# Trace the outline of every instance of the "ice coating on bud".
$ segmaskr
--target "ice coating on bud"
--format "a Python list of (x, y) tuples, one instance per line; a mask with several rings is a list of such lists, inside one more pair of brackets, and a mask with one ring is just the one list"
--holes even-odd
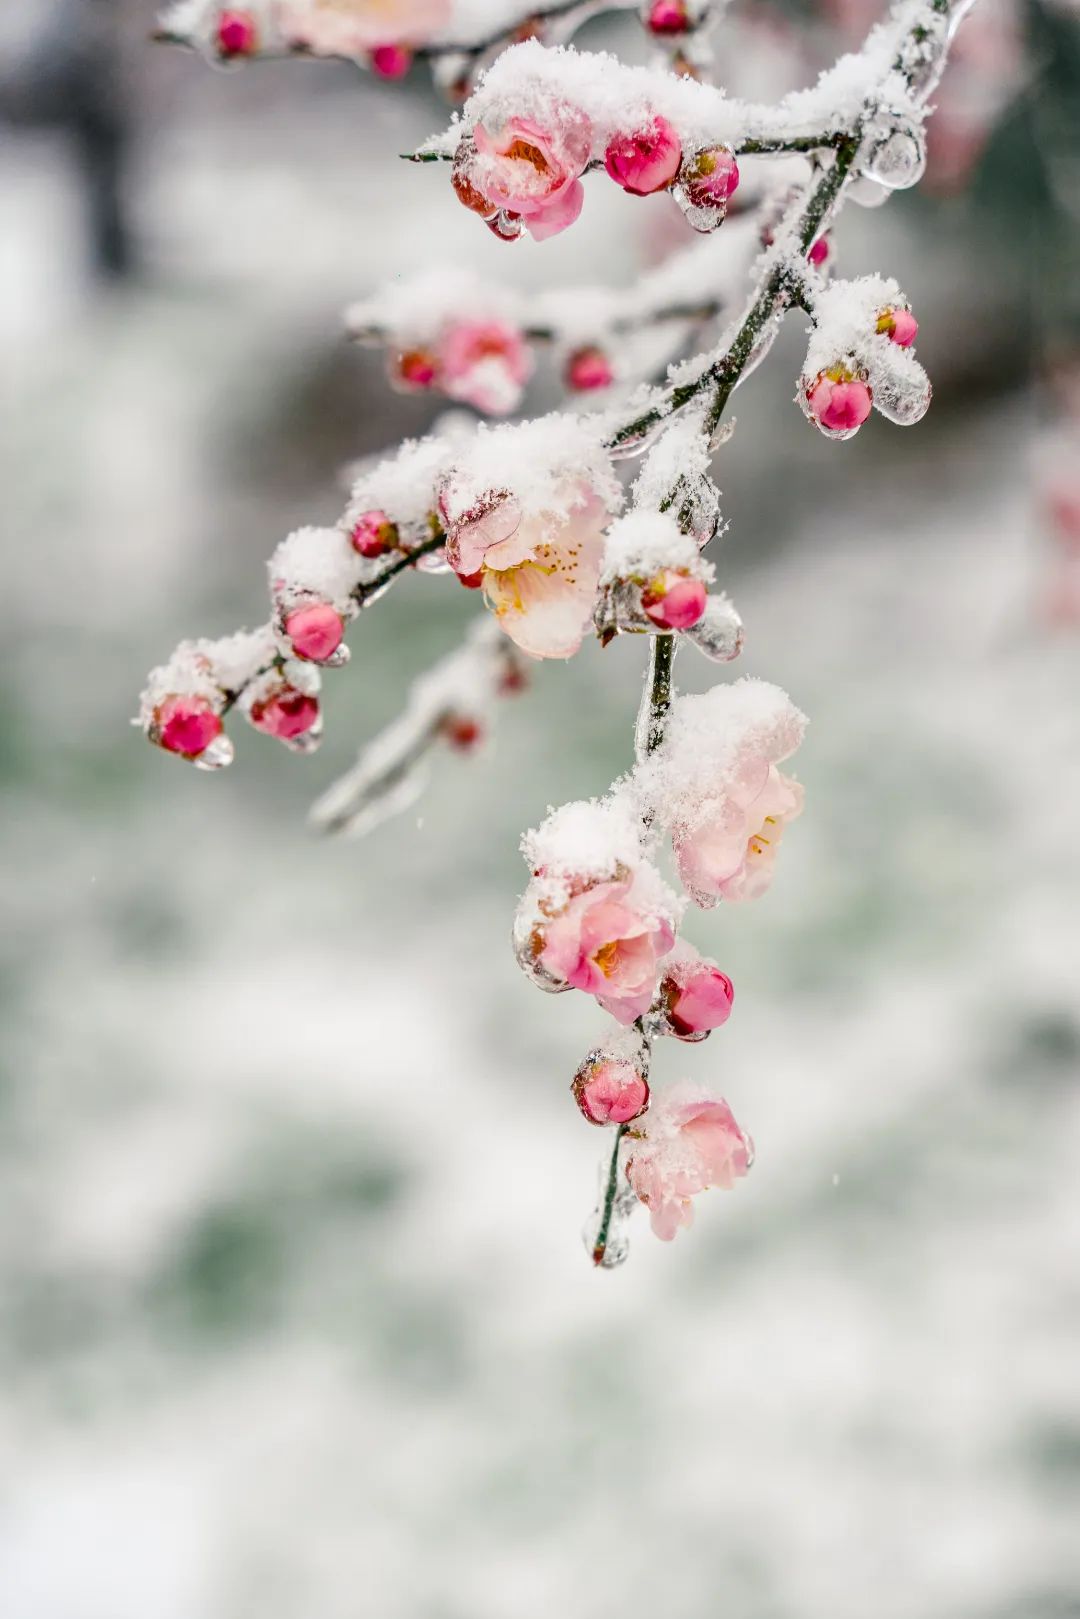
[(894, 343), (903, 348), (911, 347), (918, 335), (918, 322), (909, 309), (899, 307), (884, 309), (879, 316), (876, 325), (876, 330), (886, 335)]
[(807, 254), (807, 261), (817, 269), (826, 263), (830, 255), (830, 246), (827, 234), (818, 238), (812, 245)]
[(370, 54), (369, 60), (373, 72), (379, 77), (389, 81), (395, 81), (404, 77), (408, 72), (413, 60), (412, 52), (406, 47), (401, 45), (383, 45), (375, 48)]
[(882, 346), (883, 351), (876, 359), (872, 369), (875, 408), (888, 420), (899, 426), (912, 426), (922, 419), (931, 404), (932, 390), (928, 375), (909, 349), (886, 341)]
[(710, 1188), (730, 1190), (738, 1179), (746, 1175), (753, 1162), (753, 1143), (738, 1125), (728, 1104), (684, 1080), (655, 1097), (636, 1139), (632, 1139), (626, 1172), (631, 1189), (648, 1209), (653, 1233), (666, 1242), (693, 1222), (692, 1197)]
[(653, 577), (642, 592), (641, 601), (646, 616), (661, 629), (673, 631), (689, 629), (700, 621), (706, 609), (707, 591), (702, 580), (667, 568)]
[(739, 169), (733, 153), (727, 147), (717, 146), (697, 151), (683, 163), (672, 193), (691, 228), (701, 233), (708, 233), (718, 228), (725, 219), (729, 202), (739, 183)]
[(734, 660), (742, 651), (744, 638), (742, 619), (726, 594), (709, 594), (702, 618), (685, 632), (686, 636), (702, 654), (711, 661), (724, 663)]
[(264, 699), (253, 703), (249, 710), (249, 719), (254, 728), (287, 743), (309, 736), (319, 727), (321, 715), (318, 696), (284, 685)]
[(593, 345), (573, 351), (567, 360), (564, 375), (567, 387), (578, 392), (594, 391), (610, 386), (614, 379), (614, 372), (610, 361), (602, 350)]
[(806, 414), (829, 436), (839, 439), (849, 439), (869, 416), (872, 404), (872, 395), (868, 384), (845, 367), (838, 366), (820, 375), (809, 384), (804, 383)]
[(645, 6), (644, 19), (649, 32), (659, 37), (674, 37), (688, 32), (693, 25), (684, 0), (653, 0)]
[(660, 1000), (666, 1026), (663, 1032), (685, 1041), (699, 1041), (726, 1022), (732, 1010), (734, 990), (731, 980), (713, 961), (703, 958), (689, 945), (681, 942), (667, 962), (660, 988)]
[(610, 178), (633, 195), (644, 196), (666, 189), (673, 183), (678, 172), (682, 156), (681, 143), (675, 130), (668, 120), (658, 115), (639, 131), (614, 135), (607, 145), (604, 158), (604, 166)]
[(625, 1124), (640, 1116), (647, 1108), (650, 1094), (647, 1078), (635, 1062), (603, 1052), (590, 1053), (576, 1074), (571, 1089), (580, 1111), (589, 1122), (596, 1125)]
[(326, 603), (314, 603), (295, 609), (285, 616), (284, 630), (297, 657), (317, 663), (327, 662), (340, 647), (344, 632), (344, 622), (340, 614)]
[(166, 699), (155, 712), (153, 738), (161, 748), (190, 760), (198, 759), (223, 732), (221, 716), (207, 698), (177, 695)]
[(227, 59), (256, 53), (259, 44), (257, 22), (252, 12), (242, 9), (226, 9), (221, 12), (218, 18), (216, 30), (216, 43), (219, 54)]

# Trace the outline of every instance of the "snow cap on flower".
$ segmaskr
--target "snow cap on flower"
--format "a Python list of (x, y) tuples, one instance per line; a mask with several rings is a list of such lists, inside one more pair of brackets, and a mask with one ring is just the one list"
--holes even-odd
[(754, 1156), (753, 1143), (738, 1125), (727, 1103), (685, 1080), (654, 1096), (648, 1112), (632, 1133), (632, 1145), (626, 1172), (631, 1188), (649, 1211), (653, 1234), (667, 1242), (693, 1222), (693, 1197), (710, 1188), (729, 1190), (750, 1170)]
[[(437, 437), (405, 441), (394, 456), (363, 464), (356, 472), (340, 527), (348, 539), (371, 512), (381, 512), (398, 533), (397, 546), (408, 551), (432, 538), (437, 483), (462, 443), (470, 442), (471, 432), (442, 430)], [(357, 556), (357, 584), (377, 578), (385, 565), (377, 556)]]
[(732, 901), (758, 897), (769, 886), (776, 850), (785, 824), (802, 811), (802, 789), (775, 768), (799, 747), (807, 720), (780, 688), (760, 680), (745, 678), (702, 694), (680, 696), (672, 708), (663, 745), (634, 772), (634, 785), (643, 803), (671, 833), (682, 882), (697, 904), (708, 908), (724, 899)]
[(592, 145), (592, 128), (585, 114), (556, 92), (532, 94), (527, 111), (501, 103), (472, 121), (470, 133), (461, 139), (454, 160), (454, 183), (461, 201), (484, 216), (519, 221), (538, 241), (558, 233), (576, 221), (585, 197), (580, 177), (588, 163)]
[(441, 481), (438, 510), (447, 532), (447, 560), (465, 582), (479, 584), (504, 630), (524, 651), (538, 657), (568, 657), (578, 650), (594, 606), (605, 526), (623, 498), (597, 425), (571, 416), (554, 415), (520, 426), (482, 429)]
[(642, 827), (632, 800), (614, 793), (603, 800), (563, 805), (523, 840), (523, 851), (534, 872), (515, 919), (515, 945), (519, 964), (540, 987), (552, 989), (578, 988), (594, 995), (601, 1006), (619, 1022), (628, 1025), (648, 1011), (655, 997), (660, 960), (673, 948), (680, 904), (642, 848)]

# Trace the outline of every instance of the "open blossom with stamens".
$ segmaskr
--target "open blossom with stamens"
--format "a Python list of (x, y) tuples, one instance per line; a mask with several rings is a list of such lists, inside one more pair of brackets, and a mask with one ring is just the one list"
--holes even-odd
[(681, 142), (673, 126), (663, 117), (657, 116), (643, 129), (613, 136), (606, 149), (604, 161), (606, 172), (618, 184), (633, 195), (644, 196), (667, 188), (673, 183), (682, 160)]
[(449, 526), (446, 558), (462, 580), (479, 585), (505, 632), (525, 651), (537, 657), (568, 658), (578, 651), (595, 601), (608, 511), (606, 505), (583, 481), (570, 494), (565, 517), (548, 511), (524, 512), (513, 497), (498, 498), (464, 521)]
[(753, 1143), (738, 1125), (728, 1104), (683, 1080), (653, 1099), (650, 1109), (632, 1133), (634, 1139), (626, 1173), (632, 1190), (648, 1209), (653, 1232), (662, 1240), (671, 1241), (680, 1229), (691, 1226), (694, 1214), (691, 1198), (710, 1188), (732, 1189), (736, 1180), (746, 1175), (754, 1160)]
[(669, 921), (640, 899), (633, 877), (594, 884), (571, 898), (563, 909), (541, 925), (538, 957), (541, 967), (556, 980), (590, 994), (617, 1021), (627, 1026), (648, 1011), (655, 995), (659, 960), (674, 946), (674, 933)]
[(481, 213), (486, 202), (492, 215), (504, 214), (521, 219), (533, 238), (540, 240), (562, 231), (576, 220), (583, 204), (584, 190), (579, 178), (589, 161), (592, 137), (590, 121), (577, 110), (563, 103), (551, 104), (544, 119), (514, 116), (493, 130), (479, 122), (473, 129), (471, 143), (464, 144), (455, 163), (455, 189), (463, 203)]
[(689, 828), (677, 829), (673, 840), (680, 876), (689, 893), (701, 904), (709, 905), (723, 899), (734, 902), (760, 898), (771, 885), (777, 853), (785, 825), (802, 813), (804, 795), (801, 785), (770, 766), (758, 791), (730, 789), (717, 810)]
[(532, 354), (519, 329), (503, 320), (464, 320), (452, 323), (442, 335), (439, 345), (439, 379), (444, 392), (451, 398), (470, 404), (489, 414), (502, 415), (516, 408), (532, 370)]
[(284, 0), (281, 13), (281, 28), (290, 40), (317, 54), (361, 57), (381, 47), (423, 44), (447, 25), (451, 15), (451, 0)]

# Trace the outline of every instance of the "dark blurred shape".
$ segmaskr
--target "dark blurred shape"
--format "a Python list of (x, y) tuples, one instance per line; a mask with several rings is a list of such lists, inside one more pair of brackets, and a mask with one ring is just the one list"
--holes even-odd
[(82, 180), (91, 255), (96, 271), (111, 280), (129, 275), (134, 263), (133, 241), (126, 210), (125, 176), (130, 130), (127, 100), (122, 82), (120, 9), (116, 0), (53, 0), (33, 21), (25, 50), (5, 64), (0, 79), (0, 117), (19, 126), (60, 128), (68, 135)]

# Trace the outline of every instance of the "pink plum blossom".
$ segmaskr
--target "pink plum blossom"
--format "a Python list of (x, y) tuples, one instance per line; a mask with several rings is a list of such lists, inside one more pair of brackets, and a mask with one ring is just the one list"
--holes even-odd
[(285, 684), (251, 707), (249, 717), (254, 728), (279, 740), (289, 741), (308, 734), (317, 726), (320, 716), (320, 705), (317, 697)]
[(679, 178), (689, 201), (695, 207), (708, 208), (725, 207), (739, 185), (740, 175), (738, 165), (733, 152), (723, 145), (697, 151), (683, 166)]
[(610, 386), (614, 379), (614, 371), (610, 361), (601, 349), (591, 346), (576, 350), (569, 356), (564, 373), (566, 385), (572, 390), (581, 392), (597, 390)]
[(642, 608), (651, 622), (666, 631), (682, 630), (690, 628), (701, 620), (706, 608), (708, 598), (705, 584), (701, 580), (674, 569), (664, 569), (650, 580), (642, 592)]
[(362, 513), (353, 525), (349, 536), (350, 542), (359, 555), (369, 559), (375, 558), (398, 546), (399, 534), (396, 526), (390, 520), (385, 511), (377, 508)]
[(580, 1111), (589, 1122), (598, 1125), (627, 1123), (641, 1115), (648, 1105), (650, 1092), (647, 1080), (633, 1063), (620, 1058), (602, 1056), (586, 1061), (575, 1077), (571, 1088)]
[(595, 996), (600, 1005), (621, 1024), (629, 1025), (648, 1010), (654, 998), (659, 961), (674, 945), (674, 933), (669, 923), (645, 910), (636, 902), (632, 880), (601, 881), (572, 898), (563, 910), (542, 926), (539, 964), (553, 978)]
[(710, 960), (703, 958), (685, 943), (665, 969), (661, 987), (661, 999), (664, 1004), (670, 1032), (680, 1039), (698, 1039), (727, 1021), (733, 1006), (734, 990), (731, 980)]
[(369, 59), (372, 70), (377, 76), (389, 81), (395, 81), (404, 77), (408, 72), (413, 60), (412, 52), (405, 46), (398, 44), (381, 45), (371, 51)]
[(668, 188), (675, 180), (682, 158), (681, 142), (672, 125), (663, 117), (657, 116), (643, 129), (632, 133), (614, 135), (606, 148), (604, 162), (607, 173), (618, 184), (633, 195), (644, 196)]
[(630, 1133), (635, 1137), (626, 1175), (637, 1198), (648, 1207), (653, 1233), (668, 1242), (693, 1221), (692, 1197), (710, 1188), (732, 1189), (736, 1180), (746, 1175), (753, 1162), (753, 1143), (739, 1127), (726, 1101), (714, 1099), (684, 1080), (655, 1099), (638, 1130)]
[(531, 352), (520, 331), (505, 321), (493, 319), (454, 322), (443, 334), (439, 346), (441, 387), (449, 397), (468, 403), (489, 414), (500, 415), (513, 410), (532, 371)]
[(651, 33), (660, 37), (677, 36), (687, 32), (691, 26), (689, 14), (683, 0), (653, 0), (647, 7), (645, 15), (646, 26)]
[(535, 118), (513, 117), (495, 131), (477, 123), (473, 131), (473, 148), (465, 156), (456, 189), (466, 205), (477, 209), (477, 199), (487, 202), (491, 214), (504, 213), (521, 219), (533, 238), (540, 240), (562, 231), (577, 220), (585, 194), (579, 178), (589, 161), (592, 137), (590, 121), (577, 110), (561, 104), (551, 108), (544, 123)]
[(472, 583), (477, 572), (487, 601), (507, 634), (522, 650), (536, 657), (568, 658), (578, 651), (591, 616), (598, 584), (608, 512), (603, 501), (585, 484), (579, 482), (571, 493), (565, 520), (550, 512), (524, 512), (513, 498), (503, 498), (449, 528), (446, 557), (463, 582)]
[(784, 776), (775, 766), (761, 761), (750, 761), (741, 778), (688, 827), (677, 826), (672, 839), (682, 882), (698, 903), (710, 906), (722, 899), (737, 903), (762, 896), (771, 884), (776, 855), (785, 825), (802, 813), (804, 794), (800, 783)]
[(253, 54), (258, 48), (258, 31), (254, 16), (250, 11), (241, 9), (226, 9), (219, 14), (216, 31), (216, 43), (220, 55), (227, 58)]
[(223, 730), (221, 717), (208, 699), (202, 697), (177, 695), (165, 699), (155, 711), (151, 735), (161, 748), (189, 759), (196, 758), (203, 753)]
[(451, 0), (284, 0), (281, 15), (283, 31), (289, 39), (316, 54), (361, 57), (390, 45), (403, 46), (423, 44), (447, 25), (451, 15)]
[(343, 639), (344, 622), (340, 614), (326, 603), (313, 603), (293, 609), (285, 619), (284, 628), (297, 657), (317, 663), (325, 661), (333, 655)]
[(846, 436), (852, 435), (870, 415), (872, 395), (868, 384), (842, 367), (835, 367), (831, 371), (821, 374), (806, 390), (807, 407), (812, 418), (824, 430)]
[(906, 348), (913, 344), (918, 333), (918, 323), (911, 311), (901, 307), (884, 309), (878, 318), (876, 328), (878, 332), (888, 336), (891, 341), (899, 346)]

